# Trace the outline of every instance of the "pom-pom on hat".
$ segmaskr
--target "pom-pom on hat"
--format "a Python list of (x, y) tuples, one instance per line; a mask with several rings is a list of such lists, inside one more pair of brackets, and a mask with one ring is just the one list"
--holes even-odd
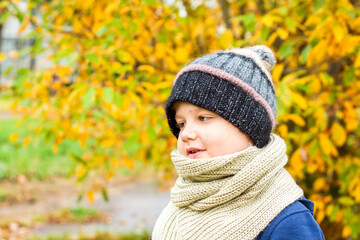
[(174, 103), (180, 101), (190, 103), (213, 112), (219, 115), (231, 123), (249, 136), (257, 147), (262, 148), (268, 143), (270, 134), (276, 123), (276, 101), (273, 83), (270, 73), (276, 61), (272, 50), (262, 44), (248, 48), (237, 48), (221, 51), (206, 55), (196, 59), (182, 69), (175, 78), (171, 94), (166, 103), (166, 113), (169, 126), (173, 134), (178, 138), (179, 133), (179, 129), (176, 125)]

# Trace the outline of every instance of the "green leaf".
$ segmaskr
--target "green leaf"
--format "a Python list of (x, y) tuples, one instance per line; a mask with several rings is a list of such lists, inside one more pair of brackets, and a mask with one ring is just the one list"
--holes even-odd
[(355, 71), (355, 67), (353, 66), (352, 66), (346, 70), (344, 74), (343, 80), (346, 87), (348, 87), (354, 80), (355, 82), (356, 75)]
[(141, 147), (139, 142), (138, 139), (138, 135), (137, 133), (133, 133), (125, 142), (122, 148), (123, 151), (127, 152), (130, 157), (134, 155)]
[(77, 199), (77, 203), (81, 203), (83, 196), (80, 194), (79, 194)]
[(326, 0), (316, 0), (314, 6), (314, 12), (316, 12), (321, 8), (325, 6)]
[(314, 139), (311, 143), (310, 146), (309, 155), (310, 157), (314, 157), (320, 146), (319, 147), (319, 143), (318, 141)]
[(68, 66), (73, 66), (73, 65), (77, 60), (79, 55), (77, 54), (79, 53), (75, 53), (71, 55), (65, 59), (65, 65)]
[(334, 84), (333, 83), (333, 78), (329, 74), (325, 72), (321, 72), (320, 75), (321, 77), (325, 79), (328, 85)]
[(285, 58), (290, 56), (291, 54), (292, 56), (294, 43), (293, 41), (287, 41), (283, 43), (282, 43), (279, 50), (279, 54), (280, 58)]
[(103, 198), (107, 203), (109, 200), (109, 199), (107, 191), (105, 188), (102, 188), (102, 194)]
[(354, 200), (351, 198), (347, 196), (343, 196), (339, 198), (339, 203), (342, 205), (346, 206), (350, 206), (354, 205)]
[(156, 4), (156, 0), (144, 0), (145, 4), (148, 5), (155, 5)]
[(120, 107), (123, 101), (123, 97), (120, 92), (115, 92), (114, 95), (114, 102), (117, 107)]
[(110, 26), (111, 25), (107, 24), (103, 26), (97, 31), (97, 34), (96, 32), (97, 37), (99, 37), (103, 35), (109, 30)]
[(305, 64), (307, 60), (309, 53), (311, 49), (311, 47), (312, 46), (308, 45), (301, 51), (300, 58), (300, 62), (301, 64)]
[(16, 16), (20, 22), (21, 23), (22, 23), (24, 19), (24, 15), (20, 10), (16, 3), (15, 3), (11, 1), (10, 2), (10, 3), (12, 7), (15, 11), (17, 13), (13, 15), (17, 15)]
[(57, 59), (60, 59), (65, 57), (69, 55), (74, 52), (74, 49), (72, 48), (65, 48), (67, 49), (63, 49), (59, 51), (58, 50), (55, 54), (55, 58)]
[(7, 19), (10, 15), (10, 12), (7, 11), (3, 14), (1, 14), (0, 19), (0, 24), (3, 24)]
[(86, 53), (85, 55), (90, 61), (91, 62), (97, 62), (95, 63), (99, 62), (99, 60), (95, 53)]
[(313, 48), (320, 42), (320, 38), (315, 38), (311, 40), (310, 44), (311, 48)]
[(270, 33), (270, 29), (269, 28), (265, 26), (262, 30), (261, 35), (261, 40), (265, 42), (267, 40)]
[(332, 212), (331, 212), (329, 217), (330, 221), (334, 221), (336, 217), (337, 213), (339, 209), (339, 206), (337, 205), (336, 204), (332, 210)]
[(85, 94), (83, 99), (82, 100), (82, 104), (84, 109), (88, 109), (94, 104), (95, 100), (95, 89), (93, 88), (89, 88)]
[(285, 7), (280, 7), (279, 10), (280, 15), (285, 16), (287, 13), (287, 8)]
[(246, 30), (246, 32), (253, 32), (255, 29), (256, 23), (255, 19), (255, 15), (252, 13), (249, 13), (242, 15), (232, 18), (232, 21), (239, 21), (243, 23)]
[(147, 128), (147, 133), (149, 134), (149, 138), (150, 142), (152, 142), (157, 139), (157, 135), (155, 130), (154, 130), (153, 126), (150, 126), (150, 124)]
[(104, 88), (102, 92), (104, 100), (109, 103), (112, 103), (114, 99), (114, 92), (113, 88), (107, 87), (105, 88)]
[(355, 19), (356, 15), (354, 10), (348, 10), (348, 13), (352, 19)]
[(290, 17), (286, 17), (285, 20), (285, 24), (287, 27), (291, 32), (295, 32), (296, 30), (296, 23), (294, 19)]
[(162, 43), (166, 43), (167, 41), (166, 34), (165, 34), (161, 32), (156, 36), (158, 41), (158, 42)]

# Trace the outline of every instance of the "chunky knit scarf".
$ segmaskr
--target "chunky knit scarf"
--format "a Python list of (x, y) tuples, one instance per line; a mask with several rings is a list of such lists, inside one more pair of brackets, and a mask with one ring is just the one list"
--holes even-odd
[(278, 136), (272, 133), (269, 144), (262, 148), (250, 147), (240, 152), (208, 159), (192, 159), (182, 156), (176, 149), (172, 152), (171, 157), (179, 175), (175, 185), (171, 190), (171, 200), (162, 212), (155, 225), (152, 235), (152, 240), (191, 240), (196, 239), (205, 240), (253, 239), (287, 206), (303, 195), (303, 191), (298, 187), (291, 176), (283, 167), (287, 161), (285, 142)]

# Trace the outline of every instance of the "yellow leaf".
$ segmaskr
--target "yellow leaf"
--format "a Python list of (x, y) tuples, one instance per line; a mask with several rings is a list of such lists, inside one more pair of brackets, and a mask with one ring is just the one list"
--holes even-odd
[(304, 177), (302, 171), (304, 167), (304, 162), (301, 155), (301, 150), (299, 147), (292, 155), (290, 159), (290, 168), (289, 170), (293, 177), (298, 177), (302, 179)]
[(319, 137), (320, 143), (321, 148), (326, 155), (330, 155), (332, 147), (333, 147), (327, 135), (326, 135), (322, 133), (321, 133)]
[(160, 82), (156, 84), (156, 88), (159, 89), (170, 88), (172, 84), (172, 82), (166, 81), (162, 81), (164, 82)]
[(82, 165), (78, 165), (76, 169), (76, 175), (79, 180), (85, 173), (85, 170), (83, 166)]
[(188, 52), (188, 50), (184, 47), (178, 47), (175, 52), (176, 58), (177, 62), (182, 63), (187, 61), (189, 57)]
[(280, 135), (282, 138), (286, 138), (288, 134), (288, 127), (284, 124), (283, 124), (279, 126), (278, 130), (280, 134)]
[(52, 152), (55, 153), (59, 152), (58, 151), (58, 144), (56, 143), (54, 143), (52, 148)]
[(324, 210), (320, 210), (319, 212), (319, 209), (316, 213), (316, 219), (318, 223), (321, 223), (325, 217), (325, 211)]
[(272, 69), (273, 82), (276, 84), (278, 84), (279, 81), (284, 68), (284, 64), (276, 64), (273, 70)]
[(231, 30), (229, 29), (228, 29), (220, 36), (220, 40), (219, 38), (221, 48), (228, 48), (232, 46), (233, 44), (233, 34)]
[(86, 134), (81, 134), (78, 140), (79, 140), (80, 144), (80, 145), (82, 149), (85, 148), (88, 137)]
[(108, 171), (106, 178), (108, 181), (112, 179), (115, 175), (115, 172), (110, 170), (111, 171)]
[(279, 35), (275, 32), (271, 34), (266, 43), (266, 45), (271, 46), (277, 38), (278, 36)]
[(147, 89), (151, 91), (151, 92), (155, 92), (156, 90), (157, 89), (155, 84), (148, 82), (142, 82), (141, 84)]
[(345, 31), (344, 33), (345, 29), (345, 28), (341, 26), (338, 22), (335, 22), (332, 27), (334, 38), (335, 36), (335, 40), (336, 42), (340, 42), (344, 39)]
[(6, 57), (6, 55), (4, 53), (0, 53), (0, 64)]
[(313, 92), (313, 93), (318, 94), (320, 92), (321, 88), (321, 84), (319, 79), (317, 78), (315, 78), (311, 83), (311, 85), (310, 85)]
[(348, 226), (344, 226), (343, 230), (342, 231), (342, 237), (345, 238), (349, 237), (351, 233), (351, 228)]
[(87, 192), (87, 197), (90, 203), (93, 204), (94, 202), (94, 192), (95, 191), (91, 190)]
[(118, 69), (122, 67), (122, 66), (119, 62), (115, 61), (111, 63), (111, 68), (114, 69)]
[(194, 37), (194, 38), (204, 33), (204, 24), (200, 23), (198, 24), (196, 24), (192, 30), (192, 34)]
[(314, 190), (317, 192), (324, 189), (324, 188), (326, 184), (325, 178), (320, 178), (316, 179), (316, 180), (313, 185)]
[(332, 127), (331, 131), (331, 135), (332, 139), (334, 142), (336, 146), (341, 146), (345, 143), (347, 136), (345, 129), (337, 122), (335, 122)]
[(42, 130), (43, 129), (39, 126), (37, 126), (34, 130), (35, 133), (40, 133)]
[(277, 31), (278, 36), (283, 40), (286, 40), (287, 39), (289, 35), (288, 31), (284, 30), (286, 29), (281, 28), (277, 28), (276, 33)]
[(28, 25), (30, 22), (30, 17), (26, 18), (20, 27), (17, 32), (17, 34), (19, 34), (26, 29)]
[(126, 166), (127, 167), (131, 169), (135, 168), (134, 167), (134, 163), (133, 162), (129, 157), (123, 156), (122, 159), (123, 162)]
[(358, 125), (358, 120), (355, 118), (345, 118), (346, 126), (346, 128), (348, 131), (352, 131), (356, 129)]
[[(357, 54), (356, 61), (355, 59), (354, 67), (359, 68), (360, 66), (360, 54)], [(1, 62), (1, 58), (0, 56), (0, 60)]]
[(23, 146), (26, 146), (24, 147), (28, 146), (31, 141), (31, 137), (30, 136), (26, 137), (23, 141)]
[(305, 98), (299, 94), (295, 92), (291, 91), (291, 95), (290, 95), (292, 102), (299, 106), (302, 110), (305, 110), (307, 107), (307, 103)]
[(138, 70), (141, 71), (146, 71), (152, 74), (155, 72), (155, 68), (153, 66), (149, 65), (142, 65), (138, 67)]
[(298, 125), (304, 127), (306, 123), (304, 119), (300, 116), (296, 114), (284, 114), (283, 117), (285, 121), (291, 120), (292, 121)]
[(110, 138), (106, 138), (101, 141), (101, 145), (103, 148), (107, 148), (113, 145), (114, 143), (114, 139)]
[(9, 137), (9, 141), (12, 143), (16, 141), (19, 137), (19, 134), (15, 133), (12, 133)]

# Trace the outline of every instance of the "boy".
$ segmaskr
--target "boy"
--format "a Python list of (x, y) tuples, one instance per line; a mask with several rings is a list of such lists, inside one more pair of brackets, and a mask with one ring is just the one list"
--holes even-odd
[(247, 48), (222, 51), (200, 57), (181, 70), (175, 78), (173, 89), (166, 105), (166, 114), (171, 131), (178, 138), (177, 149), (172, 152), (171, 157), (179, 175), (179, 177), (171, 191), (171, 200), (161, 214), (155, 225), (152, 235), (152, 240), (179, 239), (304, 239), (311, 240), (324, 239), (322, 232), (312, 215), (313, 203), (303, 197), (303, 192), (283, 166), (287, 163), (286, 145), (280, 137), (271, 133), (276, 123), (276, 100), (270, 72), (276, 62), (271, 50), (263, 45)]

